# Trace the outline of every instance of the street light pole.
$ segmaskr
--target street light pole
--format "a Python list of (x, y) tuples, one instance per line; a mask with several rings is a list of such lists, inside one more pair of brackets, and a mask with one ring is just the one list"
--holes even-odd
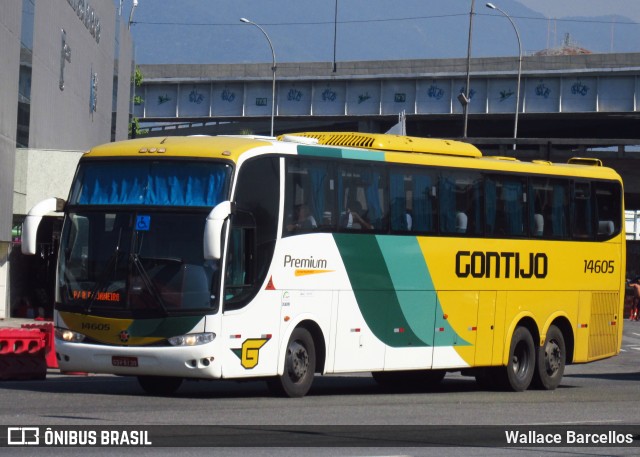
[(267, 33), (261, 26), (254, 22), (246, 18), (240, 18), (241, 22), (250, 24), (256, 26), (264, 35), (267, 40), (271, 50), (272, 56), (272, 96), (271, 119), (271, 127), (270, 134), (273, 138), (274, 134), (274, 127), (275, 105), (276, 72), (276, 60), (274, 48), (270, 39)]
[(333, 54), (333, 72), (335, 73), (337, 69), (336, 60), (336, 56), (337, 34), (337, 26), (338, 4), (338, 0), (335, 0), (334, 24), (334, 33)]
[(130, 29), (133, 21), (134, 12), (138, 5), (138, 0), (133, 0), (132, 7), (130, 13), (128, 24), (128, 29)]
[(467, 64), (465, 93), (458, 96), (459, 100), (463, 106), (463, 115), (464, 121), (463, 138), (467, 139), (468, 112), (470, 97), (470, 74), (471, 58), (472, 36), (472, 27), (474, 11), (475, 0), (471, 0), (471, 4), (468, 37)]
[(519, 112), (520, 90), (521, 81), (522, 61), (522, 48), (520, 35), (518, 30), (514, 22), (510, 16), (504, 11), (498, 7), (491, 3), (487, 3), (486, 6), (491, 9), (495, 9), (505, 16), (510, 22), (516, 34), (518, 45), (519, 50), (518, 65), (517, 80), (516, 99), (515, 120), (514, 125), (514, 130), (513, 139), (514, 137), (513, 149), (515, 152), (516, 148), (516, 143), (518, 131), (518, 118)]

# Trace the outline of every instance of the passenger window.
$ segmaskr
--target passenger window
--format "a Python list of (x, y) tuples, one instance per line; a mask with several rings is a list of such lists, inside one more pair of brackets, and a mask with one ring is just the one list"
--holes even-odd
[(386, 199), (387, 191), (384, 170), (376, 167), (352, 165), (345, 164), (341, 170), (339, 177), (338, 190), (338, 204), (341, 211), (339, 222), (339, 230), (372, 230), (379, 231), (386, 230), (388, 223), (388, 203)]
[(395, 169), (390, 172), (390, 207), (391, 229), (398, 232), (409, 232), (432, 233), (436, 231), (437, 211), (437, 200), (436, 177), (435, 173), (422, 169), (412, 172)]
[(619, 233), (621, 229), (621, 220), (622, 207), (621, 188), (620, 184), (616, 183), (595, 182), (593, 183), (596, 207), (597, 235), (598, 239), (607, 239)]
[(438, 215), (440, 232), (446, 234), (455, 234), (478, 235), (482, 234), (483, 209), (482, 196), (482, 179), (479, 174), (466, 172), (458, 173), (445, 173), (441, 174), (438, 184)]
[(526, 203), (527, 195), (525, 192), (525, 184), (524, 180), (514, 177), (500, 176), (490, 176), (485, 181), (486, 203), (485, 226), (486, 234), (490, 236), (502, 236), (513, 237), (524, 236), (526, 233)]
[(569, 216), (570, 212), (569, 197), (569, 184), (568, 180), (556, 179), (535, 178), (530, 180), (529, 193), (531, 202), (529, 206), (530, 210), (530, 231), (533, 236), (541, 236), (545, 238), (567, 238), (569, 234)]
[(294, 158), (287, 158), (285, 208), (285, 218), (283, 226), (283, 237), (318, 230), (332, 230), (338, 221), (335, 207), (336, 195), (336, 182), (334, 172), (334, 166), (328, 162)]
[(580, 239), (588, 239), (592, 237), (593, 233), (593, 225), (592, 208), (590, 182), (574, 182), (572, 205), (572, 237)]

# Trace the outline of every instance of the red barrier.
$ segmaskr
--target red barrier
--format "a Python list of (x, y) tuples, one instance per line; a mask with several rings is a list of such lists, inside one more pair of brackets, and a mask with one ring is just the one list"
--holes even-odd
[(44, 355), (45, 343), (45, 337), (44, 333), (37, 329), (0, 328), (0, 379), (6, 380), (11, 379), (46, 379), (47, 367)]
[(48, 368), (58, 368), (58, 363), (55, 350), (55, 346), (54, 327), (52, 322), (46, 322), (48, 323), (34, 324), (22, 324), (20, 327), (30, 329), (38, 329), (44, 333), (45, 341), (45, 358)]

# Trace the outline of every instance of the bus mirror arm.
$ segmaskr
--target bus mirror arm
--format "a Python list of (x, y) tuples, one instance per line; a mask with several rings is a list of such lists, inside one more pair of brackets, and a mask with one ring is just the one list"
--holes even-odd
[(225, 221), (233, 214), (235, 207), (234, 203), (229, 201), (224, 201), (215, 206), (207, 217), (206, 221), (203, 241), (204, 253), (204, 258), (208, 260), (216, 260), (221, 258), (222, 244), (222, 233)]
[(52, 197), (39, 202), (33, 207), (29, 211), (22, 225), (22, 239), (21, 250), (24, 255), (35, 255), (37, 247), (37, 235), (38, 229), (43, 217), (51, 213), (62, 212), (66, 203), (64, 199)]

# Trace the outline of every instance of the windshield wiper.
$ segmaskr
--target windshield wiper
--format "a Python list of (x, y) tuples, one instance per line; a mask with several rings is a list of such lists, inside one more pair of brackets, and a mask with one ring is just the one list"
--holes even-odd
[(136, 253), (132, 253), (131, 256), (132, 262), (139, 274), (144, 284), (164, 313), (165, 315), (169, 315), (166, 305), (162, 296), (149, 276), (145, 268), (140, 260), (140, 256)]

